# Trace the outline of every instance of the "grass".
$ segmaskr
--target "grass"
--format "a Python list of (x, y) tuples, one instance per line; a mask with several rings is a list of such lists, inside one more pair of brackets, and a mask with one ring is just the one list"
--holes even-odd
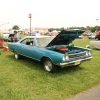
[[(39, 62), (26, 58), (24, 58), (20, 60), (15, 60), (12, 52), (2, 52), (2, 54), (0, 56), (0, 100), (64, 100), (73, 96), (96, 85), (100, 83), (100, 63), (99, 65), (100, 57), (100, 51), (92, 47), (91, 48), (93, 51), (93, 59), (87, 62), (82, 63), (80, 66), (81, 67), (69, 67), (61, 69), (55, 73), (52, 74), (44, 71), (41, 64)], [(89, 44), (90, 40), (89, 41), (86, 37), (85, 39), (76, 39), (73, 44), (84, 47)]]

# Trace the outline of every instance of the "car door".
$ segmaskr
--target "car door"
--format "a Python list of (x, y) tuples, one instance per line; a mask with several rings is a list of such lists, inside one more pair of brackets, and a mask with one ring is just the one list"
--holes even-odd
[(20, 54), (21, 54), (30, 58), (38, 59), (37, 58), (37, 53), (38, 49), (37, 51), (38, 47), (36, 46), (35, 39), (33, 38), (28, 38), (24, 39), (21, 43), (21, 45)]

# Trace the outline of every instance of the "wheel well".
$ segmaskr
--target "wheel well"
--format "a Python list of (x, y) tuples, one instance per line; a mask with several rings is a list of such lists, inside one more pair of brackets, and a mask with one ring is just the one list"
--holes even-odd
[(15, 49), (13, 52), (18, 54), (19, 55), (20, 55)]
[(48, 58), (49, 57), (45, 57), (45, 56), (41, 58), (41, 62), (43, 63), (44, 59)]
[(42, 64), (43, 62), (46, 58), (47, 58), (51, 60), (52, 61), (49, 57), (43, 56), (41, 59)]

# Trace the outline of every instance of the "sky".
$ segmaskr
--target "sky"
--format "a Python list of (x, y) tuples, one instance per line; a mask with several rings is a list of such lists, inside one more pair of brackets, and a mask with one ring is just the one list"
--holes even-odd
[(94, 26), (99, 25), (99, 20), (97, 21), (96, 19), (100, 19), (100, 5), (99, 0), (0, 0), (0, 29), (5, 28), (5, 29), (12, 28), (12, 26), (17, 25), (21, 28), (29, 28), (30, 26), (30, 18), (27, 16), (31, 13), (32, 14), (31, 23), (31, 27), (35, 27), (50, 28), (59, 28), (63, 27), (65, 28), (77, 26), (78, 27)]

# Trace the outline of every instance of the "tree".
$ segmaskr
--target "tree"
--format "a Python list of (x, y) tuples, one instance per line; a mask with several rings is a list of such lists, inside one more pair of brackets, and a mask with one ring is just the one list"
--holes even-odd
[(15, 25), (11, 28), (14, 30), (19, 30), (20, 29), (19, 26)]

